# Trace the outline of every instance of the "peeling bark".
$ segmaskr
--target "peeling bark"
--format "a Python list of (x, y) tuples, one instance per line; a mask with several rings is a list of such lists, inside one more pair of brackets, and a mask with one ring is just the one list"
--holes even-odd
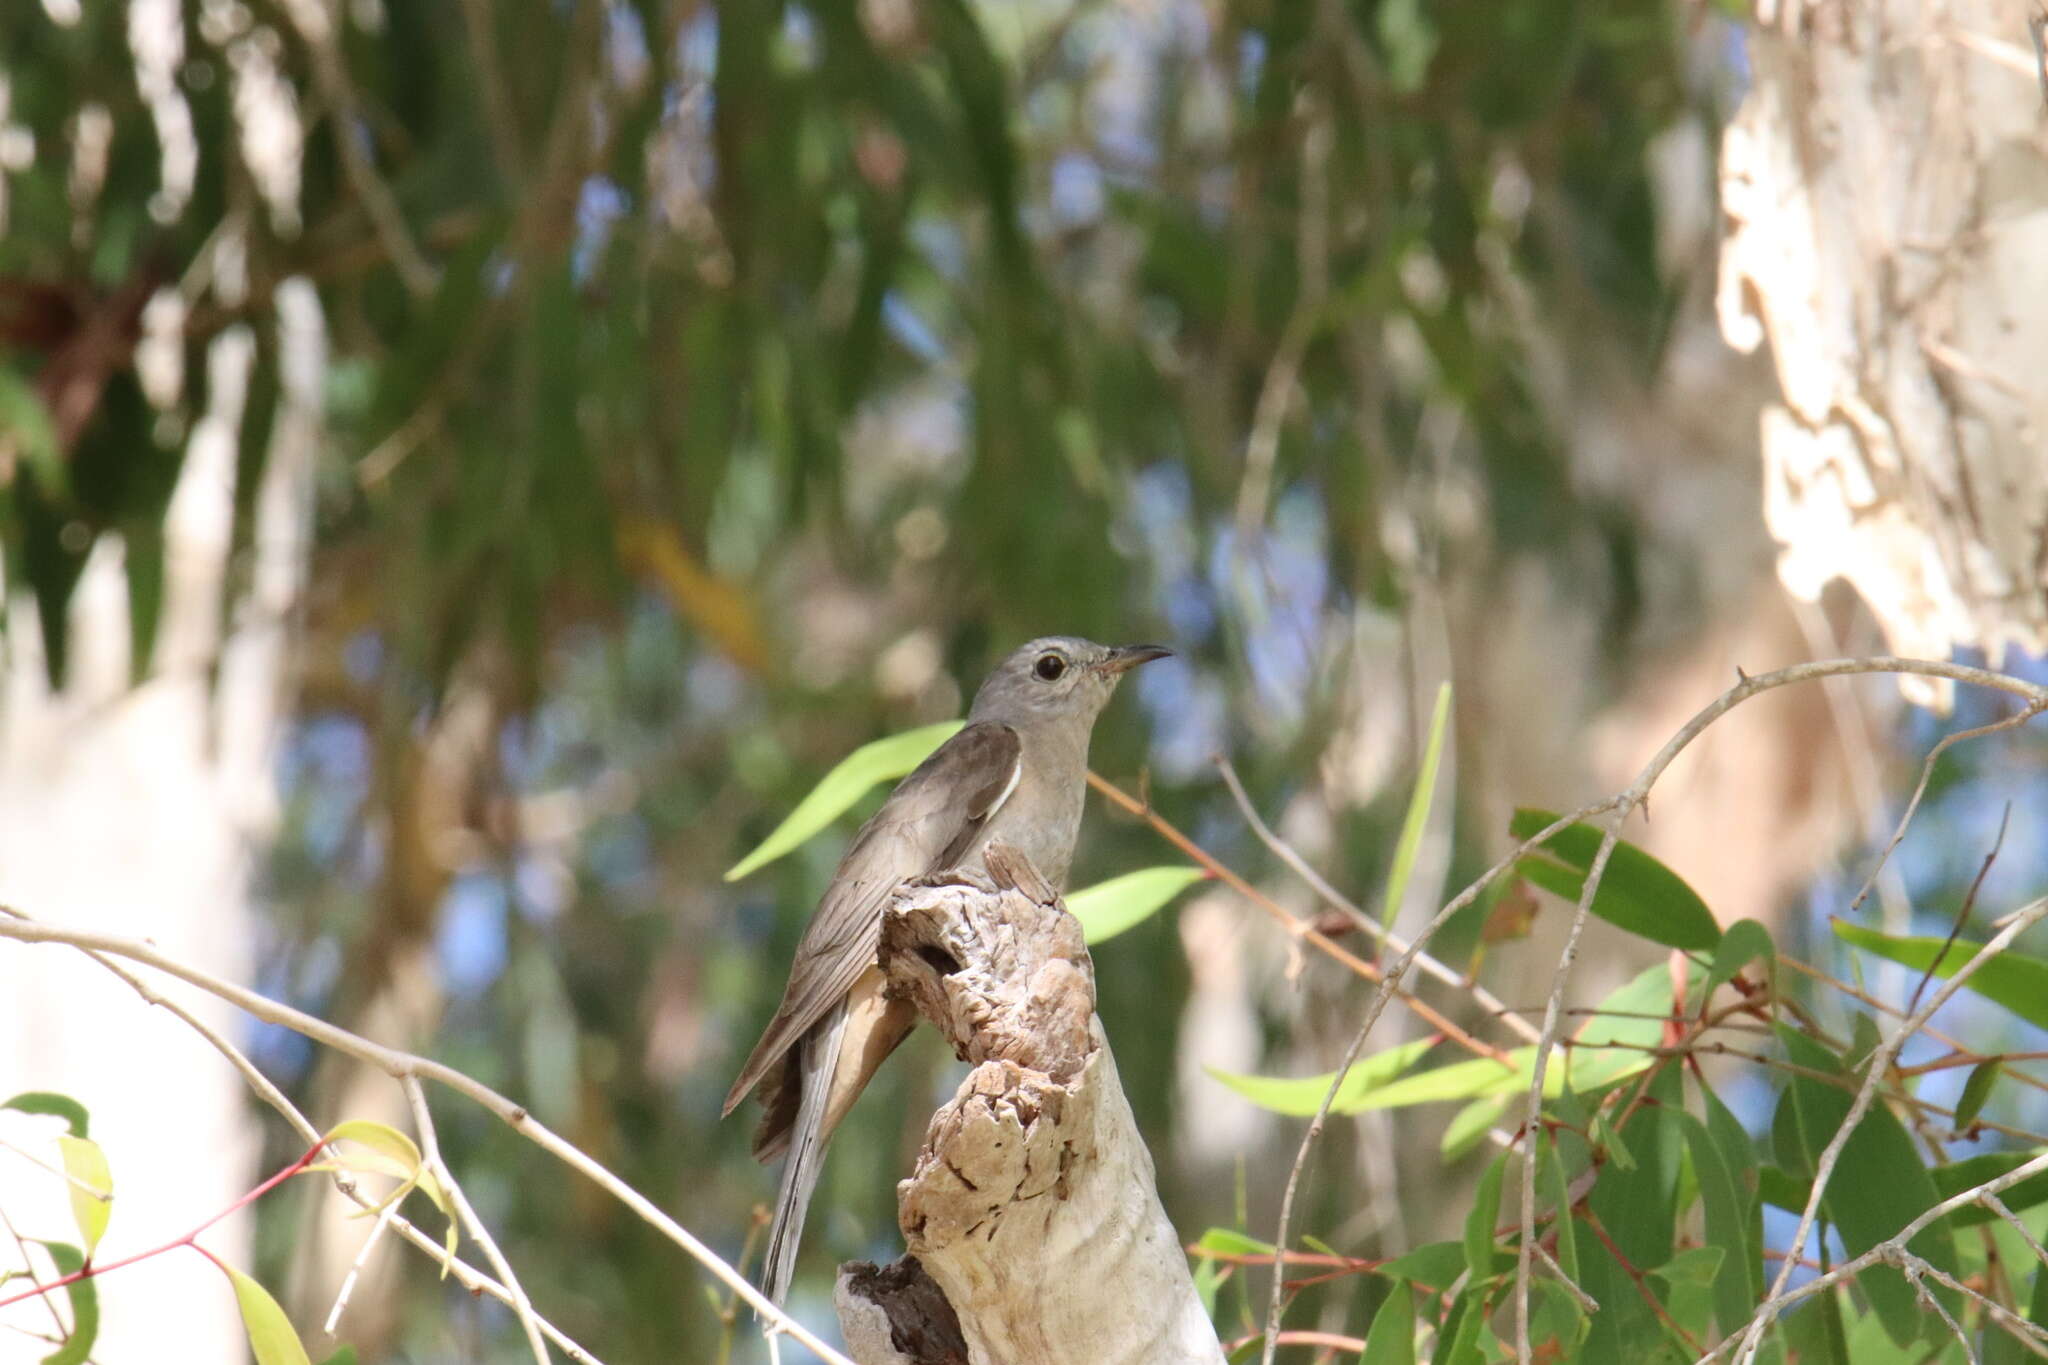
[[(1726, 221), (1719, 305), (1724, 336), (1745, 352), (1769, 341), (1783, 398), (1762, 415), (1766, 523), (1781, 546), (1780, 576), (1794, 595), (1811, 600), (1835, 577), (1846, 579), (1875, 612), (1895, 653), (1939, 659), (1970, 646), (1998, 659), (2007, 646), (2048, 650), (2048, 392), (2038, 380), (2048, 348), (2048, 248), (2048, 118), (2029, 36), (2027, 0), (1765, 0), (1746, 42), (1755, 80), (1724, 137), (1720, 188)], [(1919, 700), (1946, 702), (1946, 686), (1920, 682)]]
[(1081, 929), (1027, 862), (1004, 847), (988, 851), (993, 885), (967, 879), (904, 888), (886, 914), (880, 954), (893, 992), (911, 1000), (974, 1069), (932, 1120), (913, 1175), (899, 1185), (899, 1219), (909, 1254), (885, 1270), (858, 1262), (842, 1267), (836, 1298), (849, 1351), (864, 1365), (954, 1365), (1221, 1362), (1222, 1351), (1193, 1285), (1184, 1252), (1157, 1198), (1152, 1161), (1139, 1135), (1094, 1009), (1094, 981)]

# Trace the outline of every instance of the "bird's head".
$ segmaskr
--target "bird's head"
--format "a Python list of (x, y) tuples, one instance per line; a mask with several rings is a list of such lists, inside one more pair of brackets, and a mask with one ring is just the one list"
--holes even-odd
[(1052, 636), (1033, 640), (1011, 653), (989, 674), (975, 697), (969, 718), (1014, 724), (1040, 724), (1071, 716), (1090, 723), (1109, 700), (1123, 674), (1138, 665), (1170, 655), (1171, 651), (1158, 645), (1107, 646), (1076, 637)]

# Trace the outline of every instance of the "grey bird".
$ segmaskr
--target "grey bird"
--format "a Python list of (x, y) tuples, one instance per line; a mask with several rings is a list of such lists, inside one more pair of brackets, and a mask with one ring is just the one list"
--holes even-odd
[(764, 1162), (786, 1153), (764, 1266), (764, 1291), (780, 1305), (789, 1286), (804, 1217), (817, 1181), (825, 1142), (863, 1087), (916, 1021), (909, 1004), (885, 999), (877, 954), (883, 912), (899, 883), (954, 870), (987, 873), (982, 850), (993, 839), (1019, 849), (1054, 889), (1064, 886), (1083, 810), (1088, 748), (1094, 724), (1125, 671), (1172, 652), (1158, 645), (1106, 646), (1073, 637), (1044, 637), (1021, 647), (1004, 659), (980, 686), (964, 727), (907, 776), (853, 838), (801, 939), (781, 1003), (724, 1101), (727, 1116), (758, 1083), (766, 1111), (754, 1136), (753, 1154)]

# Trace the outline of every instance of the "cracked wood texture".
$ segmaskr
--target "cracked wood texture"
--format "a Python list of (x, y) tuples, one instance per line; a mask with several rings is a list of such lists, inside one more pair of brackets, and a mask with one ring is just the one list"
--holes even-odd
[(899, 1219), (909, 1254), (884, 1270), (858, 1262), (842, 1268), (836, 1295), (849, 1353), (863, 1365), (1162, 1365), (1224, 1360), (1217, 1338), (1194, 1289), (1184, 1252), (1157, 1198), (1153, 1163), (1141, 1140), (1094, 1009), (1094, 977), (1080, 927), (1024, 859), (998, 847), (987, 854), (992, 877), (904, 887), (886, 914), (880, 954), (892, 991), (911, 999), (974, 1069), (932, 1120), (913, 1175), (899, 1185)]
[[(1720, 176), (1725, 224), (1718, 309), (1725, 339), (1744, 352), (1768, 341), (1783, 398), (1762, 414), (1766, 523), (1781, 547), (1779, 573), (1788, 590), (1810, 601), (1838, 576), (1852, 585), (1880, 621), (1892, 653), (1946, 659), (1959, 647), (2048, 649), (2048, 387), (2040, 383), (2048, 341), (2048, 114), (2030, 21), (2040, 0), (1761, 0), (1743, 39), (1753, 78), (1724, 136)], [(1916, 699), (1945, 705), (1949, 684), (1915, 680)]]

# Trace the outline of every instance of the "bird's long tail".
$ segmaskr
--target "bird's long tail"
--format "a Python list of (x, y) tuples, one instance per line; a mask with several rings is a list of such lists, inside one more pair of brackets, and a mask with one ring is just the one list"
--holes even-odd
[(778, 1306), (784, 1302), (792, 1277), (806, 1213), (820, 1176), (824, 1147), (824, 1124), (841, 1044), (850, 1012), (843, 1000), (807, 1032), (796, 1048), (801, 1081), (799, 1110), (790, 1135), (766, 1251), (764, 1293)]

